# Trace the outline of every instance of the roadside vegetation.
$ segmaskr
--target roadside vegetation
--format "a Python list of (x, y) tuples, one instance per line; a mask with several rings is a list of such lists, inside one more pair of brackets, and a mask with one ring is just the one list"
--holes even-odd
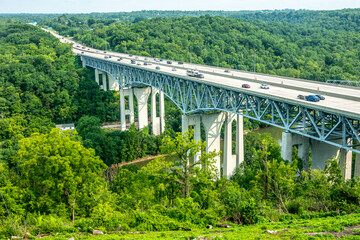
[[(11, 20), (0, 22), (0, 187), (2, 197), (0, 207), (0, 239), (29, 233), (31, 237), (43, 234), (53, 235), (48, 239), (67, 239), (73, 236), (80, 239), (88, 239), (93, 230), (100, 230), (106, 233), (118, 232), (110, 236), (103, 235), (98, 239), (132, 239), (134, 235), (126, 232), (144, 231), (153, 233), (135, 235), (140, 239), (188, 239), (203, 236), (221, 236), (225, 239), (244, 238), (293, 238), (311, 239), (304, 232), (317, 232), (326, 240), (348, 231), (349, 239), (359, 232), (356, 228), (360, 223), (360, 179), (344, 180), (336, 159), (329, 160), (324, 170), (302, 171), (301, 163), (296, 158), (290, 163), (281, 159), (279, 145), (267, 134), (248, 133), (245, 138), (245, 160), (231, 179), (221, 178), (214, 170), (212, 162), (217, 153), (203, 154), (199, 163), (190, 164), (195, 153), (204, 150), (204, 142), (194, 142), (191, 131), (184, 134), (176, 133), (180, 125), (179, 111), (169, 103), (167, 124), (170, 128), (161, 136), (152, 136), (147, 129), (136, 131), (133, 126), (129, 131), (120, 132), (101, 129), (101, 121), (115, 121), (118, 115), (117, 94), (111, 91), (102, 92), (95, 82), (92, 71), (81, 66), (68, 45), (59, 43), (57, 39), (33, 26)], [(187, 43), (178, 42), (180, 36), (167, 31), (174, 27), (189, 28), (189, 35), (197, 25), (241, 26), (257, 35), (266, 34), (258, 27), (233, 19), (206, 16), (198, 18), (153, 19), (131, 24), (126, 23), (95, 29), (91, 36), (108, 40), (113, 48), (120, 51), (126, 44), (128, 52), (139, 53), (153, 51), (164, 57), (186, 56)], [(332, 64), (341, 70), (340, 76), (356, 80), (358, 47), (355, 43), (349, 55), (350, 45), (337, 43), (337, 48), (341, 53)], [(205, 53), (211, 58), (202, 57), (205, 33), (192, 35), (191, 44), (199, 43), (199, 53), (194, 46), (192, 52), (196, 61), (207, 63), (217, 59), (221, 62), (232, 54), (226, 49), (231, 45), (224, 45), (224, 52)], [(132, 164), (121, 167), (111, 177), (103, 175), (108, 166), (115, 163), (127, 162), (137, 158), (158, 153), (168, 154), (169, 158), (159, 157), (140, 169)], [(151, 34), (154, 24), (160, 29), (154, 40), (167, 39), (175, 47), (162, 49), (160, 45), (139, 44), (140, 29), (146, 25), (149, 31), (142, 29), (145, 38)], [(243, 63), (251, 52), (250, 45), (238, 45), (232, 55), (241, 54), (240, 48), (244, 47), (243, 58), (233, 66), (250, 66), (251, 62)], [(61, 131), (55, 128), (55, 123), (76, 122), (77, 131)], [(318, 51), (314, 48), (306, 61), (321, 62), (319, 52), (333, 54), (330, 50)], [(90, 36), (88, 30), (79, 30), (73, 34), (78, 39)], [(315, 68), (301, 69), (300, 76), (313, 76)], [(223, 34), (215, 34), (211, 41), (205, 44), (210, 51), (216, 51), (211, 42)], [(129, 39), (121, 40), (115, 38), (127, 34), (135, 38), (129, 46)], [(257, 128), (256, 123), (246, 121), (247, 129)], [(328, 72), (320, 71), (318, 80), (323, 80)], [(228, 223), (230, 228), (225, 230), (215, 226)], [(353, 73), (344, 70), (347, 63), (352, 65)], [(213, 30), (203, 27), (210, 32), (222, 32), (213, 26)], [(107, 29), (120, 29), (119, 35)], [(284, 65), (273, 72), (278, 74), (277, 70), (289, 69)], [(265, 62), (274, 62), (272, 54)], [(100, 35), (101, 29), (107, 30), (105, 35)], [(277, 232), (263, 233), (267, 230), (277, 230)], [(206, 230), (208, 224), (215, 228)], [(274, 38), (274, 44), (281, 40)], [(247, 37), (250, 43), (254, 38)]]

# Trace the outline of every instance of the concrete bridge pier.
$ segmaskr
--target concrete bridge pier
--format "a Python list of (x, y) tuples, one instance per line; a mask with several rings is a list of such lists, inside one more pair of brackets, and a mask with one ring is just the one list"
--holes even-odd
[(147, 88), (135, 88), (133, 89), (135, 97), (136, 97), (138, 106), (138, 128), (139, 130), (144, 128), (148, 126), (148, 111), (147, 104), (149, 96), (151, 92), (151, 88), (149, 87), (145, 87)]
[(99, 85), (99, 73), (100, 71), (99, 70), (95, 68), (95, 80), (98, 85)]
[[(151, 93), (151, 114), (152, 130), (154, 135), (159, 135), (165, 131), (165, 116), (164, 97), (164, 93), (154, 88), (152, 88)], [(159, 94), (159, 117), (157, 117), (157, 106), (156, 95)]]
[[(121, 129), (122, 131), (126, 130), (126, 116), (129, 115), (129, 119), (130, 125), (134, 123), (134, 112), (133, 93), (133, 89), (129, 87), (128, 88), (124, 88), (120, 89), (120, 121)], [(125, 97), (128, 96), (128, 106), (126, 106)]]
[(360, 177), (360, 154), (358, 153), (356, 153), (356, 156), (354, 170), (354, 177)]
[[(229, 178), (235, 173), (235, 168), (239, 168), (240, 164), (244, 161), (244, 151), (243, 144), (244, 146), (243, 135), (243, 116), (238, 114), (231, 113), (227, 113), (227, 118), (225, 122), (224, 146), (223, 169), (223, 175)], [(236, 138), (235, 155), (233, 155), (232, 144), (232, 125), (233, 121), (236, 121)]]
[(117, 81), (111, 76), (113, 75), (107, 74), (108, 78), (108, 88), (109, 86), (108, 90), (113, 90), (118, 91), (119, 89), (119, 85)]
[[(342, 175), (343, 175), (345, 179), (351, 179), (352, 171), (352, 151), (346, 149), (342, 149), (341, 147), (340, 152), (340, 162), (339, 162), (341, 170), (342, 170)], [(349, 139), (348, 141), (350, 141)]]
[[(220, 147), (220, 138), (221, 130), (222, 126), (226, 119), (226, 113), (224, 112), (219, 112), (221, 113), (207, 114), (202, 116), (202, 120), (205, 130), (206, 142), (207, 144), (206, 149), (206, 153), (212, 152), (213, 151), (218, 152), (221, 150)], [(218, 176), (220, 176), (221, 164), (220, 156), (216, 156), (214, 160), (215, 160), (215, 165)]]
[[(182, 131), (183, 133), (187, 131), (187, 129), (188, 131), (190, 126), (193, 126), (194, 132), (194, 140), (196, 141), (200, 141), (201, 139), (201, 115), (182, 115)], [(201, 152), (197, 152), (194, 157), (194, 163), (198, 162), (200, 158), (201, 154)]]

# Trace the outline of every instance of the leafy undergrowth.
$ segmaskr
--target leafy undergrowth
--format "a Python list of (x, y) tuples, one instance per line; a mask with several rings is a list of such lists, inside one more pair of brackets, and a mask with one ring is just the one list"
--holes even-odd
[(63, 240), (71, 238), (87, 240), (88, 239), (108, 240), (127, 239), (200, 239), (280, 239), (340, 239), (360, 239), (360, 214), (352, 214), (348, 215), (309, 219), (301, 219), (289, 220), (281, 222), (266, 223), (248, 226), (240, 226), (234, 225), (230, 228), (196, 229), (189, 231), (145, 232), (126, 232), (110, 233), (103, 235), (91, 235), (79, 234), (56, 236), (50, 236), (43, 239), (50, 240)]

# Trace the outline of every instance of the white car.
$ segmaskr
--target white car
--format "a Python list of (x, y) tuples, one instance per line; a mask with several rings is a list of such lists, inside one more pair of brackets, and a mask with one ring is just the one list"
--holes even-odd
[(266, 84), (261, 84), (260, 87), (262, 89), (269, 89), (269, 86)]
[(177, 69), (176, 68), (172, 68), (172, 71), (177, 71)]

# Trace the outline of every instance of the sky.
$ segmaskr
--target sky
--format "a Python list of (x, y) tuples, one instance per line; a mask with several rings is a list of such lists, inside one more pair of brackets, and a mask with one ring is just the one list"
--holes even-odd
[(144, 10), (261, 10), (268, 9), (272, 10), (277, 9), (300, 9), (327, 10), (349, 8), (360, 8), (360, 0), (76, 0), (78, 1), (70, 0), (0, 0), (0, 13), (78, 13), (101, 12), (116, 12)]

